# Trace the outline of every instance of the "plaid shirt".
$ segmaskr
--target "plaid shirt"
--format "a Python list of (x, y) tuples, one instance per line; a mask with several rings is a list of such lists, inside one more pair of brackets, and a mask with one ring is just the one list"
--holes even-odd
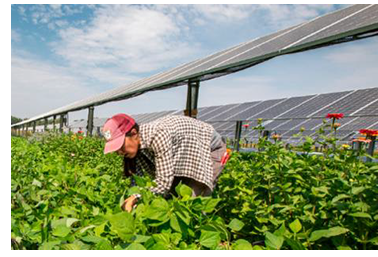
[(191, 178), (206, 185), (213, 190), (213, 185), (212, 181), (213, 175), (213, 171), (212, 162), (210, 154), (210, 145), (214, 129), (211, 125), (186, 116), (167, 116), (148, 123), (140, 125), (140, 134), (141, 146), (136, 158), (136, 175), (142, 175), (146, 172), (155, 176), (156, 187), (151, 188), (151, 191), (157, 194), (165, 194), (169, 192), (172, 183), (175, 176), (186, 177)]

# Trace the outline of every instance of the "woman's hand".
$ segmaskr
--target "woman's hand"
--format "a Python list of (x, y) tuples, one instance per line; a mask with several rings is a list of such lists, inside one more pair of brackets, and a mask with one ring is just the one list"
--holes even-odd
[(123, 211), (131, 212), (137, 201), (139, 197), (137, 196), (139, 195), (133, 195), (129, 197), (123, 202), (122, 207), (121, 207)]

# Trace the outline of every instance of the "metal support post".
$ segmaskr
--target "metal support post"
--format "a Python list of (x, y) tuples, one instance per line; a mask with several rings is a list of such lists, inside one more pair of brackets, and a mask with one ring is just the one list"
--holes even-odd
[(197, 118), (198, 111), (197, 110), (198, 103), (199, 91), (200, 82), (197, 80), (189, 80), (188, 85), (187, 98), (186, 109), (184, 112), (185, 116), (191, 117), (193, 118)]
[(93, 126), (94, 110), (94, 106), (90, 106), (88, 109), (88, 113), (87, 128), (87, 136), (92, 136)]
[[(372, 136), (370, 137), (371, 141), (368, 148), (367, 153), (371, 156), (375, 155), (374, 154), (375, 145), (376, 137), (376, 136)], [(372, 162), (372, 159), (371, 158), (367, 158), (366, 162), (367, 161), (368, 162)]]
[(36, 131), (36, 125), (37, 121), (34, 121), (33, 124), (33, 133), (37, 132)]
[(64, 125), (68, 128), (69, 126), (69, 120), (68, 111), (65, 115)]
[(48, 127), (48, 118), (46, 118), (48, 117), (44, 118), (45, 123), (44, 124), (44, 132), (46, 132)]
[(63, 132), (64, 118), (64, 114), (61, 114), (60, 117), (60, 121), (59, 132), (62, 133)]
[(239, 152), (240, 145), (240, 141), (242, 128), (242, 121), (237, 121), (236, 124), (235, 137), (235, 141), (234, 150), (238, 152)]
[(55, 133), (56, 125), (56, 115), (54, 115), (53, 118), (53, 130)]
[(270, 131), (269, 130), (265, 130), (264, 129), (263, 134), (262, 136), (267, 139), (268, 139), (270, 135)]

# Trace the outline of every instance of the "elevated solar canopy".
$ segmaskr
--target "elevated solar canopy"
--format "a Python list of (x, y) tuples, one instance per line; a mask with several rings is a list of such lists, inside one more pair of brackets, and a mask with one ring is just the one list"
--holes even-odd
[[(378, 87), (340, 92), (275, 99), (260, 101), (205, 107), (199, 108), (198, 119), (211, 124), (220, 134), (226, 138), (235, 139), (236, 121), (241, 120), (246, 124), (249, 124), (249, 129), (242, 129), (242, 137), (251, 140), (258, 138), (258, 133), (251, 127), (257, 126), (257, 118), (262, 118), (265, 129), (273, 133), (280, 134), (285, 141), (294, 141), (293, 135), (299, 133), (301, 127), (305, 128), (304, 135), (313, 136), (316, 134), (316, 130), (323, 124), (323, 120), (328, 112), (335, 113), (342, 113), (346, 116), (339, 121), (341, 125), (338, 129), (337, 136), (341, 141), (348, 142), (351, 138), (357, 134), (360, 129), (378, 129)], [(182, 110), (165, 111), (133, 115), (131, 116), (140, 124), (147, 123), (168, 115), (184, 115)], [(84, 120), (71, 124), (70, 127), (75, 133), (79, 130), (85, 130), (87, 120)], [(95, 119), (94, 122), (97, 134), (101, 134), (100, 129), (104, 124), (107, 119)]]
[[(77, 111), (85, 108), (89, 108), (113, 101), (117, 101), (134, 97), (149, 91), (165, 89), (188, 84), (188, 89), (193, 81), (197, 83), (242, 70), (281, 55), (294, 53), (331, 45), (355, 40), (378, 35), (378, 5), (353, 5), (343, 9), (318, 17), (314, 19), (269, 35), (246, 42), (197, 60), (182, 65), (172, 69), (115, 89), (94, 96), (42, 114), (13, 125), (12, 127), (18, 126), (49, 117), (57, 115), (64, 115), (71, 111)], [(192, 105), (186, 108), (192, 108)], [(279, 104), (285, 104), (277, 102)]]

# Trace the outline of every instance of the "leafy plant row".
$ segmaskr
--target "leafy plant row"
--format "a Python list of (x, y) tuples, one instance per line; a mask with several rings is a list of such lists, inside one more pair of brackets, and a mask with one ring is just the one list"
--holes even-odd
[[(176, 188), (177, 196), (172, 196), (168, 199), (153, 195), (148, 189), (153, 183), (150, 177), (135, 177), (136, 186), (130, 186), (130, 180), (122, 176), (122, 159), (116, 155), (103, 155), (103, 141), (71, 134), (28, 139), (12, 137), (11, 179), (12, 249), (376, 249), (378, 244), (378, 201), (377, 197), (378, 167), (373, 164), (365, 164), (359, 161), (358, 154), (350, 150), (332, 149), (332, 155), (315, 156), (308, 153), (301, 155), (285, 149), (279, 141), (272, 143), (262, 138), (259, 143), (260, 152), (246, 154), (233, 154), (219, 180), (217, 188), (211, 197), (191, 197), (191, 189), (183, 184)], [(120, 207), (126, 197), (133, 193), (140, 193), (142, 197), (137, 206), (131, 213), (123, 212)], [(302, 145), (304, 150), (311, 147), (311, 138)]]

